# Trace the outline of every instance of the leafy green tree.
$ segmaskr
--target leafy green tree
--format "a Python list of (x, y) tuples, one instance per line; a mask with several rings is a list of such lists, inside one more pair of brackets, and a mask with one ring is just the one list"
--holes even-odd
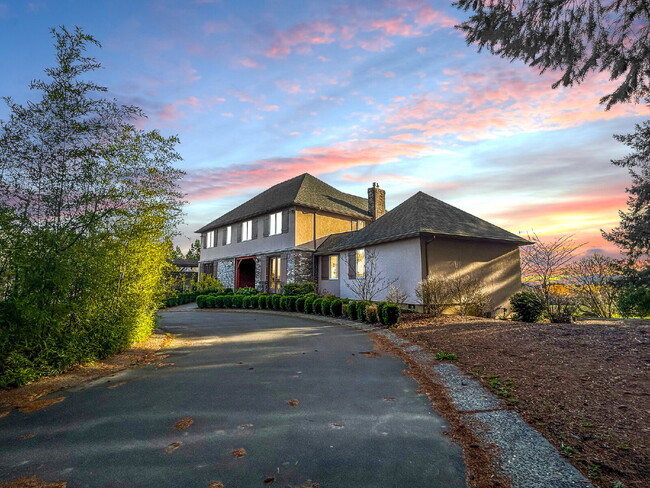
[(28, 381), (40, 375), (53, 373), (79, 362), (101, 358), (147, 336), (154, 327), (154, 315), (162, 295), (162, 278), (170, 253), (167, 245), (181, 216), (182, 196), (176, 185), (183, 173), (171, 165), (181, 158), (175, 149), (179, 139), (135, 128), (134, 121), (145, 116), (140, 109), (100, 97), (107, 89), (89, 80), (89, 74), (101, 66), (94, 58), (85, 56), (87, 48), (101, 44), (78, 27), (72, 32), (63, 27), (51, 30), (55, 43), (57, 65), (45, 70), (49, 79), (32, 81), (30, 88), (41, 93), (41, 99), (22, 105), (5, 96), (10, 119), (0, 122), (0, 323), (0, 387)]
[(196, 239), (191, 245), (186, 255), (187, 260), (188, 259), (194, 259), (199, 260), (200, 258), (200, 252), (201, 248), (200, 241), (199, 239)]

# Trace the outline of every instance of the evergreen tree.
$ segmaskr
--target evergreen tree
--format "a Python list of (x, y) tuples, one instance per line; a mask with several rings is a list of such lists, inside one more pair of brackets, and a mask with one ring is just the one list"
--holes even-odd
[(200, 254), (201, 248), (199, 239), (196, 239), (191, 245), (189, 250), (185, 257), (188, 259), (194, 259), (199, 260), (200, 258)]

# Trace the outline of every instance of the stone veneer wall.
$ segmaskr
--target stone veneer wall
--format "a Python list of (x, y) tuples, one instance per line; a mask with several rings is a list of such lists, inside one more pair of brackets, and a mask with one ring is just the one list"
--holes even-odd
[(296, 250), (288, 253), (287, 274), (287, 282), (299, 283), (303, 282), (314, 281), (313, 264), (313, 251)]
[(235, 272), (234, 263), (234, 259), (230, 258), (231, 259), (222, 259), (217, 261), (217, 278), (222, 284), (226, 288), (234, 288)]
[(256, 256), (255, 271), (255, 286), (258, 291), (265, 291), (265, 284), (262, 280), (262, 266), (266, 263), (266, 259), (262, 256), (258, 255)]

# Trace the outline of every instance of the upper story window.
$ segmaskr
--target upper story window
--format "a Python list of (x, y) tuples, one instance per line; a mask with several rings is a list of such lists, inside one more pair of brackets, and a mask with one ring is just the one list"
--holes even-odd
[(247, 241), (252, 239), (253, 220), (249, 220), (242, 223), (242, 235), (241, 240), (243, 241)]
[(365, 278), (365, 249), (357, 249), (356, 252), (356, 278)]
[(282, 233), (282, 212), (278, 212), (270, 215), (270, 224), (269, 235), (276, 235)]
[(231, 244), (232, 240), (232, 226), (227, 226), (225, 232), (225, 244), (227, 245)]
[(205, 242), (205, 248), (211, 248), (215, 246), (215, 231), (213, 230), (209, 231), (206, 235)]

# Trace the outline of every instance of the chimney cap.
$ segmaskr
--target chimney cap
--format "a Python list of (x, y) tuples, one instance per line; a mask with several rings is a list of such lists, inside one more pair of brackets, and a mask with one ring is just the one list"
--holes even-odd
[(377, 182), (373, 182), (373, 188), (379, 188), (379, 183)]

